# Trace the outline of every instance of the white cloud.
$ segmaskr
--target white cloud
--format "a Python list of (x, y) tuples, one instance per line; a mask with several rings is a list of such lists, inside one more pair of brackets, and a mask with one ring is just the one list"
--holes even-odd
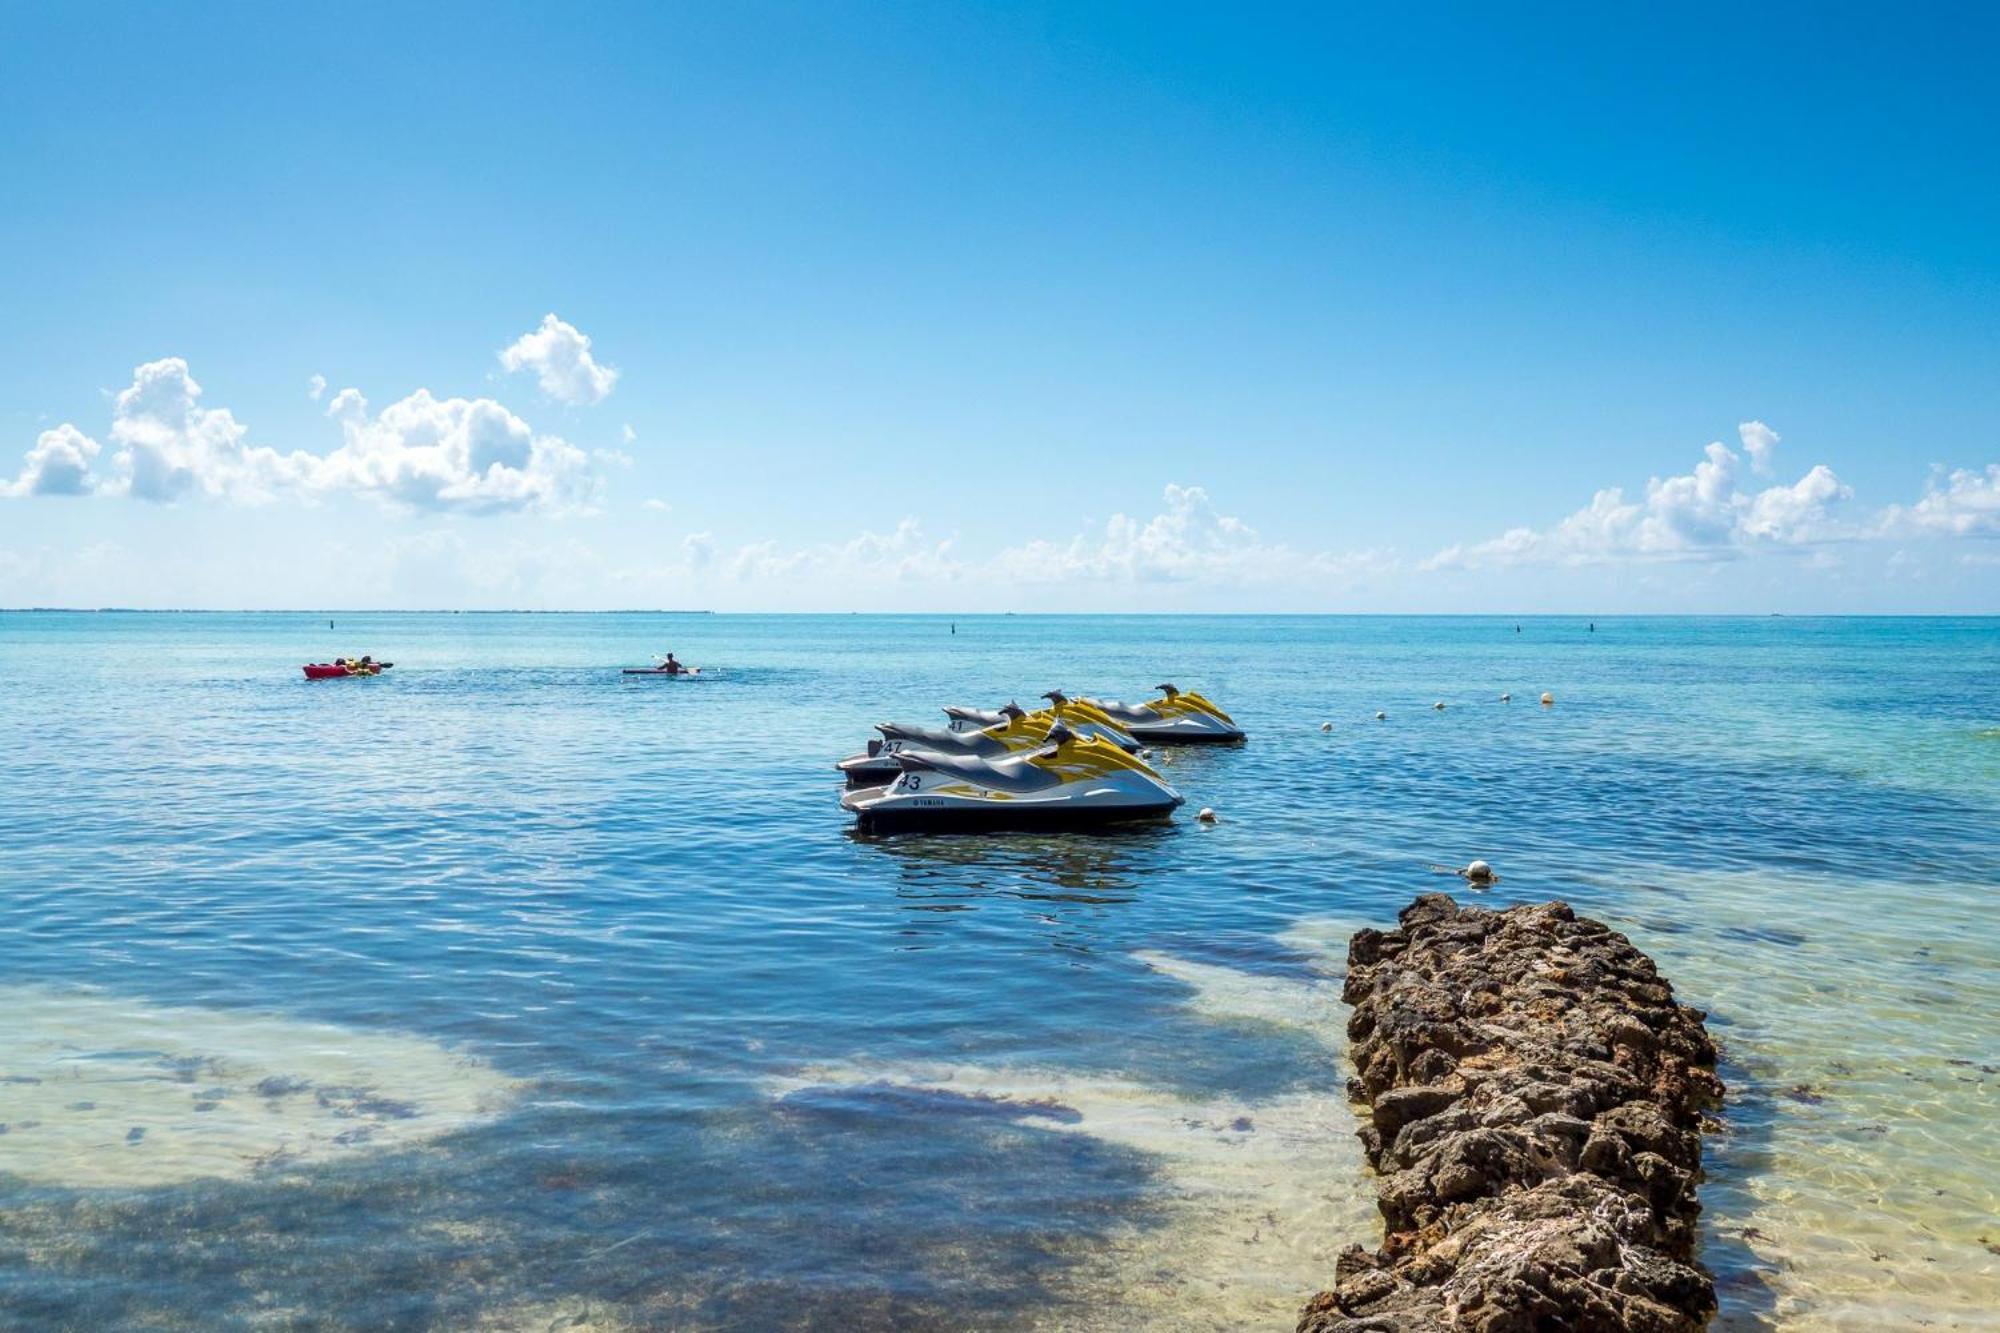
[(498, 354), (502, 365), (509, 373), (532, 369), (542, 390), (552, 399), (571, 404), (594, 404), (603, 400), (612, 390), (619, 373), (616, 369), (599, 364), (591, 354), (591, 339), (550, 312), (536, 331), (524, 335)]
[(17, 480), (0, 484), (0, 497), (104, 493), (163, 503), (197, 495), (238, 503), (258, 503), (282, 497), (308, 500), (347, 493), (414, 508), (472, 513), (582, 508), (594, 500), (598, 484), (589, 455), (558, 437), (534, 434), (528, 424), (491, 399), (436, 398), (422, 389), (371, 417), (367, 400), (354, 388), (340, 390), (325, 412), (339, 423), (343, 442), (330, 453), (290, 452), (249, 444), (247, 428), (226, 409), (204, 407), (202, 388), (181, 358), (167, 358), (136, 367), (132, 383), (113, 402), (111, 475), (100, 479), (90, 468), (101, 447), (71, 424), (41, 434)]
[(630, 423), (625, 423), (622, 428), (622, 439), (626, 444), (630, 444), (636, 441), (637, 437), (637, 432)]
[(2000, 536), (2000, 464), (1989, 464), (1984, 470), (1960, 469), (1944, 474), (1941, 469), (1931, 477), (1923, 497), (1909, 507), (1892, 506), (1885, 512), (1881, 526), (1884, 532), (1969, 537)]
[(1852, 493), (1825, 465), (1815, 466), (1796, 483), (1755, 491), (1738, 486), (1739, 456), (1719, 442), (1707, 445), (1703, 460), (1689, 474), (1649, 480), (1643, 500), (1627, 500), (1621, 488), (1600, 489), (1589, 504), (1547, 530), (1518, 527), (1482, 543), (1447, 547), (1420, 566), (1426, 570), (1534, 563), (1577, 565), (1628, 559), (1676, 560), (1728, 558), (1759, 548), (1791, 547), (1855, 534), (1836, 523), (1832, 509)]
[(527, 423), (491, 399), (436, 398), (422, 388), (371, 418), (361, 394), (343, 389), (328, 410), (340, 418), (344, 444), (321, 462), (315, 490), (364, 494), (411, 507), (477, 513), (529, 510), (561, 510), (586, 506), (595, 496), (596, 482), (586, 453), (556, 436), (537, 436)]
[(365, 419), (367, 414), (367, 400), (358, 389), (350, 387), (338, 391), (325, 409), (324, 415), (331, 419), (344, 420), (355, 418)]
[(110, 488), (141, 499), (167, 503), (192, 492), (249, 503), (267, 501), (279, 493), (309, 485), (318, 460), (305, 453), (281, 454), (270, 448), (245, 444), (246, 429), (228, 410), (201, 407), (202, 389), (184, 360), (175, 356), (137, 366), (132, 384), (114, 399), (111, 439), (119, 448), (113, 459), (117, 475)]
[(1815, 466), (1793, 485), (1768, 487), (1754, 495), (1738, 526), (1737, 534), (1752, 541), (1792, 544), (1824, 540), (1848, 534), (1834, 525), (1830, 512), (1835, 504), (1852, 497), (1852, 491), (1824, 464)]
[(1750, 459), (1753, 471), (1761, 475), (1769, 475), (1772, 470), (1771, 462), (1773, 453), (1781, 438), (1778, 433), (1762, 422), (1755, 420), (1738, 424), (1739, 441)]
[(24, 466), (18, 478), (11, 483), (0, 482), (0, 495), (14, 497), (37, 496), (78, 496), (90, 494), (98, 484), (90, 468), (102, 446), (68, 422), (39, 434), (35, 445), (27, 452)]
[(328, 382), (323, 375), (315, 373), (308, 380), (308, 398), (313, 401), (319, 401), (323, 396), (328, 386)]
[(643, 506), (647, 510), (661, 512), (666, 512), (672, 507), (662, 499), (656, 497), (645, 500)]

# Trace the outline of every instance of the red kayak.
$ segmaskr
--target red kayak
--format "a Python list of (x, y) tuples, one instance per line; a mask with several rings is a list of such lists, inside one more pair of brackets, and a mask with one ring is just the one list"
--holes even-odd
[(351, 676), (372, 676), (387, 668), (393, 664), (384, 662), (371, 664), (371, 669), (356, 671), (341, 663), (323, 664), (307, 664), (302, 668), (307, 678), (312, 680), (339, 678)]

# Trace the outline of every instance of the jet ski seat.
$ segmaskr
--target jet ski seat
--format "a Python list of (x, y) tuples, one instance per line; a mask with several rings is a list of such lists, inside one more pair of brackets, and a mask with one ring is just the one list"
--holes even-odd
[(964, 732), (953, 732), (948, 729), (891, 723), (880, 723), (875, 727), (886, 739), (899, 740), (930, 746), (940, 746), (950, 749), (961, 749), (968, 744), (968, 734)]
[(1028, 756), (1007, 759), (996, 763), (973, 756), (917, 751), (898, 755), (905, 772), (935, 772), (948, 777), (958, 777), (989, 789), (1024, 795), (1046, 790), (1063, 782), (1060, 775), (1027, 762)]

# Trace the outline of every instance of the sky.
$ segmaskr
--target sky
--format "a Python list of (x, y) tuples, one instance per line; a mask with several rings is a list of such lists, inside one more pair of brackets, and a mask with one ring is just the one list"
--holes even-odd
[(136, 6), (0, 3), (0, 606), (1026, 611), (2000, 613), (2000, 9), (1992, 6), (1225, 6), (1018, 4)]

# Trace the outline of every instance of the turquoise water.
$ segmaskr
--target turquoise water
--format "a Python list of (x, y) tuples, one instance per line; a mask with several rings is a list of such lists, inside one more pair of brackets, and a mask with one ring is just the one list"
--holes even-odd
[[(1345, 1099), (1337, 987), (1346, 933), (1430, 889), (1468, 890), (1429, 867), (1492, 860), (1495, 903), (1559, 895), (1627, 930), (1712, 1017), (1735, 1095), (1711, 1144), (1705, 1243), (1731, 1327), (2000, 1327), (2000, 1149), (1990, 1131), (2000, 1079), (2000, 622), (1989, 620), (1617, 620), (1222, 618), (943, 618), (461, 615), (83, 614), (0, 615), (0, 1006), (0, 1325), (45, 1327), (858, 1328), (1285, 1327), (1347, 1241), (1376, 1239)], [(1177, 752), (1166, 776), (1221, 819), (1108, 836), (860, 840), (838, 810), (833, 760), (858, 748), (875, 720), (940, 721), (942, 703), (994, 704), (1056, 687), (1135, 698), (1163, 678), (1209, 693), (1252, 733), (1244, 749)], [(300, 662), (369, 651), (399, 664), (380, 680), (306, 683)], [(614, 669), (666, 649), (725, 673), (697, 683), (621, 678)]]

